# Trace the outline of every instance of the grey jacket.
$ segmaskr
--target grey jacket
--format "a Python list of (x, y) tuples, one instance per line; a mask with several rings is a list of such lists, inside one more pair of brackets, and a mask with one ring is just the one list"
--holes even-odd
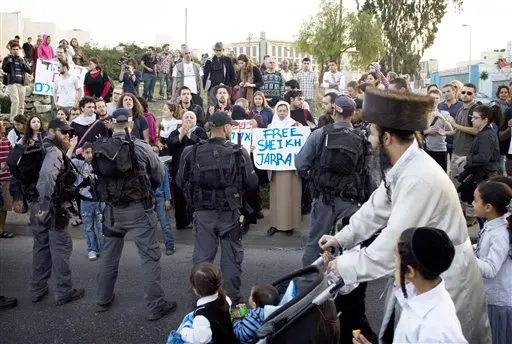
[(488, 304), (499, 306), (512, 306), (512, 257), (511, 259), (512, 250), (510, 242), (510, 233), (508, 229), (508, 223), (504, 216), (485, 223), (481, 233), (477, 247), (477, 263), (484, 280), (486, 295)]
[[(53, 144), (49, 145), (45, 144), (45, 155), (37, 183), (36, 187), (39, 197), (38, 201), (41, 211), (49, 211), (50, 206), (53, 194), (54, 194), (57, 180), (57, 178), (61, 172), (63, 172), (65, 168), (64, 155), (63, 151)], [(47, 142), (52, 140), (46, 139)]]

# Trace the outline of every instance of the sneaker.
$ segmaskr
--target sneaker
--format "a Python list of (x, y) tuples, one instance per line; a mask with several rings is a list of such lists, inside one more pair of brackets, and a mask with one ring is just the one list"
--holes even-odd
[(0, 309), (8, 309), (16, 307), (18, 302), (17, 298), (13, 298), (2, 296), (0, 296)]
[(58, 306), (66, 304), (77, 300), (83, 298), (85, 294), (85, 290), (83, 289), (73, 289), (68, 295), (63, 298), (56, 301), (55, 304)]
[(157, 311), (148, 315), (147, 320), (150, 321), (156, 321), (169, 314), (176, 309), (177, 305), (177, 303), (173, 301), (165, 301), (164, 305)]
[(37, 303), (43, 300), (45, 297), (49, 292), (48, 288), (46, 288), (40, 295), (36, 296), (32, 296), (31, 301), (33, 303)]
[(175, 253), (175, 249), (173, 248), (166, 248), (165, 253), (168, 256), (173, 255)]
[(89, 261), (94, 261), (98, 258), (98, 254), (94, 251), (90, 251), (88, 254), (88, 257)]

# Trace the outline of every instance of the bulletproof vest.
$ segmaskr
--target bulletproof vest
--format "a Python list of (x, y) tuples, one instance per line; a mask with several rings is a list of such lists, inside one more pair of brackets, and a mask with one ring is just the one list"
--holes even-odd
[(140, 166), (137, 160), (134, 143), (128, 134), (126, 138), (117, 137), (113, 138), (105, 137), (94, 142), (92, 147), (93, 155), (93, 162), (92, 160), (93, 171), (98, 178), (95, 188), (96, 193), (101, 201), (105, 201), (114, 205), (125, 205), (137, 200), (143, 200), (153, 197), (151, 183), (147, 174)]
[(194, 210), (234, 210), (242, 207), (242, 183), (241, 179), (243, 166), (240, 147), (228, 142), (217, 144), (206, 141), (195, 145), (192, 152), (191, 161), (192, 168), (191, 173), (190, 184), (187, 188)]
[(75, 188), (76, 175), (75, 171), (72, 167), (72, 164), (69, 158), (62, 152), (63, 155), (64, 167), (57, 176), (54, 193), (51, 199), (57, 204), (63, 204), (69, 202), (73, 202), (76, 197), (76, 186)]
[(330, 202), (333, 198), (338, 197), (344, 198), (350, 200), (360, 201), (363, 184), (361, 177), (363, 171), (366, 148), (366, 140), (363, 134), (350, 128), (335, 128), (333, 123), (323, 127), (324, 132), (320, 149), (314, 164), (311, 179), (311, 185), (314, 197), (323, 196), (324, 201)]

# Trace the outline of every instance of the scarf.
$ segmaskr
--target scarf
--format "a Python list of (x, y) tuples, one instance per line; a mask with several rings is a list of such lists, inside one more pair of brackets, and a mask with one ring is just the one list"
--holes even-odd
[[(255, 90), (251, 87), (241, 87), (238, 93), (237, 94), (237, 99), (242, 98), (248, 99), (250, 103), (251, 106), (252, 104), (252, 98), (253, 100)], [(240, 71), (240, 78), (241, 82), (247, 83), (251, 83), (251, 85), (254, 81), (254, 74), (252, 66), (249, 72), (246, 68)]]
[[(285, 128), (294, 126), (297, 122), (291, 118), (291, 114), (290, 107), (288, 103), (284, 101), (280, 101), (276, 104), (275, 109), (275, 114), (273, 117), (272, 122), (267, 126), (270, 128)], [(283, 120), (280, 119), (277, 113), (278, 106), (279, 107), (283, 105), (287, 106), (287, 117)]]
[(160, 126), (161, 126), (160, 135), (160, 137), (164, 138), (168, 138), (171, 132), (177, 129), (177, 126), (182, 124), (182, 120), (174, 119), (176, 118), (172, 118), (170, 119), (162, 119)]
[(88, 126), (92, 125), (96, 120), (96, 118), (94, 115), (92, 116), (87, 117), (82, 114), (73, 120), (73, 122), (83, 126)]

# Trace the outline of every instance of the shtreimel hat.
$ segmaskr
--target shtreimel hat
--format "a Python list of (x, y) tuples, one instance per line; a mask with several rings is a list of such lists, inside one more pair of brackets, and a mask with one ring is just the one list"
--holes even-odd
[(409, 93), (400, 93), (396, 92), (367, 89), (365, 95), (363, 106), (364, 119), (381, 127), (409, 131), (422, 131), (428, 128), (428, 117), (433, 107), (434, 101), (432, 97), (417, 95)]

